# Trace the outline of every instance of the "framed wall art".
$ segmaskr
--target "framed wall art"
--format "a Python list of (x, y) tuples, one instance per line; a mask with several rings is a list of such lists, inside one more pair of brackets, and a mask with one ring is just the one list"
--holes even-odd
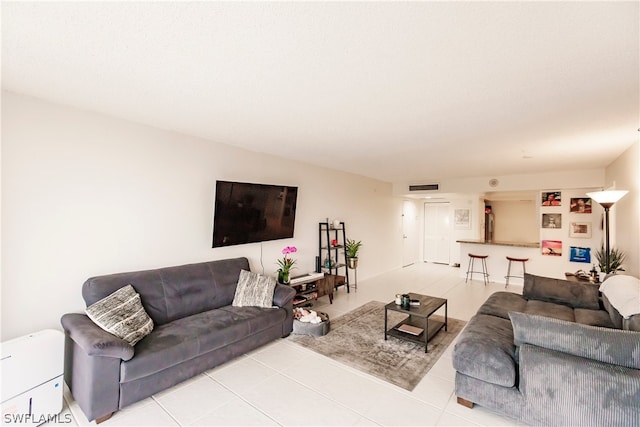
[(562, 241), (556, 240), (543, 240), (541, 245), (542, 251), (542, 255), (551, 256), (562, 256)]
[(542, 228), (549, 228), (553, 229), (558, 228), (556, 229), (562, 228), (562, 221), (561, 214), (557, 213), (543, 213), (542, 216)]
[(591, 257), (590, 253), (591, 249), (589, 248), (578, 247), (570, 246), (570, 261), (572, 262), (591, 263)]
[(457, 229), (470, 229), (471, 227), (470, 221), (471, 215), (471, 208), (460, 208), (454, 210), (454, 227)]
[(559, 191), (553, 191), (551, 192), (542, 192), (541, 202), (541, 206), (561, 206), (561, 192)]
[(569, 236), (575, 238), (592, 238), (592, 222), (571, 222), (569, 228)]
[(586, 213), (588, 214), (592, 213), (592, 203), (591, 198), (570, 198), (570, 213)]

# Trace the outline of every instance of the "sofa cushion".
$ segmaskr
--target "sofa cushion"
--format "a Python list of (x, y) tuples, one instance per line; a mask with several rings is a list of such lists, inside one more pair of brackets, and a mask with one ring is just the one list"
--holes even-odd
[(528, 300), (532, 299), (566, 305), (574, 308), (599, 309), (599, 291), (597, 286), (590, 284), (538, 276), (536, 276), (525, 272), (524, 279), (523, 296)]
[(282, 309), (269, 309), (254, 307), (234, 307), (228, 306), (182, 318), (158, 327), (136, 346), (136, 355), (130, 360), (121, 364), (121, 382), (132, 381), (156, 373), (170, 367), (208, 352), (228, 345), (281, 323), (286, 316), (286, 311)]
[(273, 299), (276, 282), (275, 278), (254, 273), (245, 270), (241, 270), (232, 305), (236, 307), (241, 307), (254, 306), (268, 308), (273, 306)]
[(576, 308), (574, 310), (575, 322), (586, 325), (603, 327), (612, 328), (616, 328), (611, 320), (609, 315), (606, 311), (602, 310), (590, 310), (586, 309)]
[(455, 346), (453, 354), (453, 367), (460, 373), (501, 386), (512, 387), (516, 385), (515, 345), (514, 345), (512, 328), (510, 320), (490, 315), (476, 314), (461, 333)]
[(505, 319), (509, 319), (508, 312), (511, 311), (519, 311), (521, 312), (525, 310), (528, 301), (520, 295), (510, 292), (500, 291), (492, 294), (479, 309), (477, 313), (497, 316)]
[(525, 313), (535, 315), (545, 316), (567, 321), (575, 321), (574, 309), (567, 306), (543, 301), (533, 300), (529, 300), (524, 311)]
[(133, 346), (152, 331), (154, 326), (152, 319), (149, 317), (141, 303), (140, 297), (131, 285), (127, 285), (104, 298), (87, 307), (85, 311), (88, 317), (97, 325), (104, 330), (122, 339)]
[(541, 316), (530, 315), (522, 313), (512, 312), (510, 316), (513, 325), (514, 341), (517, 346), (528, 344), (599, 361), (635, 369), (640, 369), (640, 332), (628, 331), (584, 325)]
[(247, 258), (234, 258), (158, 269), (107, 275), (89, 278), (83, 285), (82, 296), (88, 306), (128, 284), (132, 284), (141, 297), (142, 305), (157, 326), (177, 319), (231, 304), (234, 297), (240, 270), (250, 268)]

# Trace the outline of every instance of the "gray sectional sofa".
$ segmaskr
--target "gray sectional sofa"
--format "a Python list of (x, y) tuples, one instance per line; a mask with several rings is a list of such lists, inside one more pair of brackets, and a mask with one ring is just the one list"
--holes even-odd
[(548, 278), (525, 274), (523, 295), (506, 292), (497, 292), (490, 296), (463, 330), (454, 348), (453, 365), (456, 371), (456, 393), (459, 403), (469, 407), (478, 404), (531, 425), (561, 425), (640, 426), (640, 332), (619, 329), (622, 323), (621, 316), (605, 297), (601, 298), (596, 285)]
[(244, 307), (232, 306), (240, 271), (249, 269), (248, 261), (245, 257), (152, 270), (108, 275), (87, 279), (82, 288), (82, 295), (88, 306), (129, 284), (133, 285), (155, 326), (151, 333), (133, 346), (96, 326), (85, 314), (65, 314), (61, 320), (66, 336), (65, 361), (65, 380), (78, 404), (89, 420), (104, 421), (115, 411), (170, 387), (271, 341), (289, 335), (293, 326), (292, 303), (295, 292), (291, 287), (278, 284), (274, 292), (274, 308)]

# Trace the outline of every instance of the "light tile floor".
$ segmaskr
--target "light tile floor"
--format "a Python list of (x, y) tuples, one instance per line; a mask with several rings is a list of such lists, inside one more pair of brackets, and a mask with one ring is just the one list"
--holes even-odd
[[(469, 409), (457, 404), (454, 392), (454, 370), (451, 363), (452, 344), (414, 390), (409, 392), (282, 339), (272, 343), (115, 413), (113, 417), (100, 425), (107, 426), (177, 426), (278, 425), (353, 426), (376, 425), (469, 426), (501, 426), (518, 425), (515, 420), (501, 416), (479, 406)], [(448, 316), (464, 320), (469, 320), (490, 294), (505, 288), (502, 284), (490, 283), (485, 287), (482, 281), (465, 282), (458, 268), (432, 263), (420, 263), (364, 280), (348, 293), (341, 287), (332, 305), (325, 296), (315, 304), (314, 309), (328, 313), (333, 319), (371, 300), (385, 302), (393, 300), (396, 293), (414, 292), (448, 298)], [(66, 389), (64, 414), (71, 414), (75, 425), (91, 425)], [(523, 286), (511, 284), (509, 290), (521, 294)]]

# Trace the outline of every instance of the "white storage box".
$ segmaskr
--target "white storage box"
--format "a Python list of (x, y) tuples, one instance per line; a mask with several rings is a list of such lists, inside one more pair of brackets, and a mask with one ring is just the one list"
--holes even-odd
[(63, 409), (64, 334), (56, 330), (44, 330), (39, 332), (3, 342), (1, 363), (2, 375), (2, 388), (1, 401), (2, 425), (38, 425), (50, 421), (54, 422), (58, 421), (57, 416)]

